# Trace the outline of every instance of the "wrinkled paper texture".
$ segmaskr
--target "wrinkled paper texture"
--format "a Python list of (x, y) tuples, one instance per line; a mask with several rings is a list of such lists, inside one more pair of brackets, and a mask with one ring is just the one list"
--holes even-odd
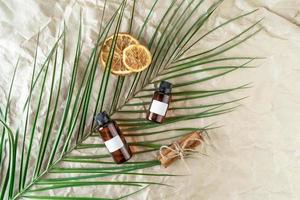
[[(196, 200), (200, 199), (211, 200), (259, 200), (263, 199), (282, 200), (296, 200), (300, 198), (300, 128), (299, 124), (300, 114), (300, 0), (225, 0), (213, 15), (206, 28), (215, 26), (232, 17), (259, 8), (258, 12), (246, 19), (232, 23), (221, 32), (205, 39), (197, 48), (210, 47), (239, 33), (246, 24), (250, 24), (264, 17), (262, 30), (259, 34), (242, 45), (230, 51), (230, 55), (243, 56), (261, 56), (266, 58), (257, 63), (257, 68), (236, 72), (230, 75), (215, 80), (211, 84), (216, 88), (220, 85), (234, 85), (251, 82), (253, 87), (244, 92), (241, 96), (249, 96), (236, 111), (222, 116), (200, 120), (200, 123), (216, 122), (223, 127), (210, 131), (210, 139), (205, 149), (207, 156), (186, 160), (191, 170), (186, 169), (183, 163), (179, 161), (166, 169), (155, 167), (150, 172), (182, 174), (193, 174), (189, 176), (170, 178), (160, 178), (164, 182), (175, 186), (175, 188), (156, 186), (151, 186), (129, 199), (169, 199)], [(12, 99), (12, 106), (10, 120), (15, 128), (19, 122), (12, 119), (19, 116), (29, 90), (29, 81), (31, 77), (33, 57), (37, 33), (41, 29), (41, 40), (39, 54), (46, 56), (61, 27), (62, 20), (66, 21), (68, 31), (75, 34), (69, 34), (66, 71), (70, 71), (71, 59), (75, 49), (80, 8), (83, 12), (84, 44), (86, 49), (92, 48), (98, 29), (104, 1), (84, 0), (55, 1), (33, 0), (1, 0), (0, 5), (0, 17), (1, 21), (0, 38), (0, 81), (0, 102), (6, 102), (10, 82), (16, 62), (20, 56), (20, 66)], [(120, 190), (113, 187), (90, 186), (82, 188), (66, 189), (54, 191), (48, 194), (55, 194), (85, 196), (105, 196), (116, 195)], [(144, 20), (144, 13), (151, 8), (152, 1), (143, 0), (138, 2), (134, 26), (139, 27)], [(151, 32), (167, 5), (166, 1), (160, 0), (150, 22), (149, 28), (145, 32), (146, 38)], [(238, 92), (224, 95), (224, 100), (238, 98), (242, 94)], [(117, 8), (119, 1), (108, 1), (109, 5), (108, 10)], [(83, 50), (83, 63), (87, 58), (90, 52)], [(33, 151), (38, 151), (38, 142), (34, 141)], [(46, 90), (49, 93), (51, 83), (47, 81)], [(46, 105), (43, 105), (42, 116), (45, 115)], [(62, 94), (66, 95), (67, 88), (63, 88)], [(127, 188), (123, 189), (127, 192), (133, 191)], [(140, 177), (135, 180), (144, 181)], [(126, 17), (130, 16), (128, 11)]]

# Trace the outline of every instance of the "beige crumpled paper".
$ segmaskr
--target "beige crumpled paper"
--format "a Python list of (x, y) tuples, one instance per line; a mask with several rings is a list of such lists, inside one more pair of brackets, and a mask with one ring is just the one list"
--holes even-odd
[[(165, 199), (196, 200), (200, 199), (211, 200), (259, 200), (263, 199), (296, 200), (300, 198), (300, 135), (300, 82), (300, 0), (225, 0), (213, 16), (208, 25), (214, 26), (234, 16), (259, 8), (258, 13), (244, 21), (234, 22), (224, 32), (206, 40), (203, 45), (208, 46), (231, 36), (239, 32), (244, 24), (263, 18), (263, 30), (259, 35), (230, 52), (235, 55), (244, 55), (263, 56), (267, 58), (260, 62), (258, 68), (249, 70), (241, 71), (220, 79), (212, 84), (230, 85), (244, 81), (253, 83), (253, 87), (245, 93), (250, 97), (243, 101), (243, 105), (235, 112), (212, 119), (204, 119), (205, 123), (216, 121), (224, 127), (211, 132), (211, 138), (205, 152), (210, 156), (196, 159), (187, 160), (192, 172), (192, 176), (171, 178), (164, 178), (164, 182), (174, 185), (177, 188), (171, 188), (152, 186), (130, 199)], [(31, 0), (1, 0), (0, 5), (0, 19), (1, 23), (0, 34), (0, 81), (0, 102), (7, 98), (8, 86), (13, 72), (13, 68), (19, 56), (21, 57), (20, 74), (17, 78), (12, 104), (12, 119), (19, 115), (29, 90), (29, 80), (31, 75), (33, 55), (38, 31), (42, 30), (40, 55), (46, 54), (49, 49), (49, 44), (53, 42), (63, 19), (65, 20), (70, 32), (77, 29), (80, 7), (83, 12), (83, 22), (85, 29), (85, 46), (91, 47), (96, 35), (100, 14), (104, 1), (83, 0), (57, 1)], [(109, 188), (90, 187), (82, 189), (55, 191), (56, 194), (99, 196), (113, 194), (119, 191)], [(143, 22), (142, 13), (152, 5), (152, 1), (144, 0), (138, 3), (135, 24), (139, 25)], [(182, 163), (178, 162), (168, 169), (153, 168), (157, 172), (184, 174), (186, 171)], [(154, 23), (160, 16), (161, 11), (166, 5), (165, 1), (160, 0), (152, 19)], [(74, 48), (77, 35), (73, 34), (69, 40), (69, 49)], [(110, 6), (115, 9), (118, 1), (109, 1)], [(37, 150), (38, 144), (33, 144), (33, 151)], [(240, 97), (239, 94), (230, 94), (230, 97)], [(68, 51), (68, 58), (74, 52)], [(14, 122), (14, 127), (19, 122)], [(83, 52), (85, 56), (89, 53)]]

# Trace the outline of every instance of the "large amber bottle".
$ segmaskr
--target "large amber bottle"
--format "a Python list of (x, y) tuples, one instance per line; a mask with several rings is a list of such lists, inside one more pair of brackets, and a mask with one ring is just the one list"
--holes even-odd
[(106, 112), (105, 111), (100, 113), (95, 117), (95, 122), (97, 131), (99, 132), (102, 139), (106, 147), (111, 154), (114, 160), (118, 165), (127, 161), (132, 157), (132, 153), (121, 131), (115, 121), (111, 119), (110, 118)]

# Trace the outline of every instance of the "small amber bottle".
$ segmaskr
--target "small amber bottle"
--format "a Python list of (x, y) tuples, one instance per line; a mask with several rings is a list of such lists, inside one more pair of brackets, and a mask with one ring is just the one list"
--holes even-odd
[(162, 81), (157, 91), (155, 91), (153, 96), (152, 101), (150, 105), (149, 110), (147, 114), (147, 119), (154, 122), (161, 123), (163, 122), (165, 117), (171, 100), (171, 96), (172, 84), (166, 81)]
[(114, 160), (118, 165), (127, 161), (132, 157), (132, 153), (121, 131), (115, 121), (111, 120), (106, 112), (105, 111), (100, 113), (95, 117), (96, 130), (100, 133), (100, 134), (108, 151), (111, 153)]

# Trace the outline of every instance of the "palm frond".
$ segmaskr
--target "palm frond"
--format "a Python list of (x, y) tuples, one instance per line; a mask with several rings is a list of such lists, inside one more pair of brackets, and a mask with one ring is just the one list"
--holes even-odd
[[(232, 112), (245, 97), (227, 100), (218, 100), (225, 95), (246, 89), (250, 86), (249, 83), (223, 88), (215, 88), (209, 89), (204, 86), (209, 82), (239, 70), (254, 68), (250, 63), (262, 57), (239, 57), (226, 55), (230, 50), (244, 43), (261, 31), (259, 20), (225, 41), (209, 49), (196, 49), (197, 45), (209, 35), (234, 22), (255, 13), (255, 10), (230, 19), (206, 31), (204, 26), (221, 4), (222, 0), (214, 2), (204, 11), (199, 11), (204, 1), (171, 0), (156, 27), (148, 38), (144, 36), (159, 1), (155, 0), (140, 27), (136, 26), (134, 18), (139, 1), (133, 0), (130, 5), (126, 0), (122, 0), (107, 22), (105, 18), (109, 2), (105, 0), (97, 38), (86, 63), (82, 62), (83, 46), (83, 28), (81, 12), (74, 58), (72, 58), (70, 77), (68, 81), (64, 80), (66, 73), (66, 54), (68, 30), (66, 24), (39, 68), (37, 62), (39, 58), (38, 51), (40, 41), (38, 33), (28, 97), (24, 105), (25, 119), (15, 130), (10, 127), (9, 117), (10, 113), (10, 104), (13, 97), (13, 87), (18, 65), (17, 63), (8, 92), (6, 105), (0, 105), (1, 136), (0, 141), (0, 161), (1, 171), (7, 176), (2, 180), (0, 198), (19, 199), (123, 199), (139, 192), (151, 185), (169, 186), (162, 182), (161, 177), (177, 176), (172, 174), (144, 172), (160, 164), (153, 153), (161, 147), (193, 131), (204, 131), (218, 128), (212, 124), (190, 127), (186, 122), (212, 117)], [(128, 77), (115, 77), (110, 73), (118, 34), (122, 29), (126, 9), (130, 9), (128, 32), (145, 41), (153, 56), (153, 61), (147, 70)], [(105, 147), (93, 132), (93, 115), (106, 109), (119, 124), (131, 147), (139, 149), (134, 152), (136, 158), (122, 165), (115, 165), (105, 151)], [(156, 85), (162, 80), (167, 80), (173, 83), (173, 97), (170, 114), (163, 125), (155, 124), (143, 119)], [(77, 187), (92, 186), (102, 187), (108, 185), (116, 187), (132, 187), (135, 191), (116, 197), (68, 197), (56, 195), (49, 196), (49, 191)], [(109, 34), (113, 34), (112, 47), (109, 52), (107, 66), (98, 76), (101, 44)], [(2, 151), (8, 148), (9, 158), (3, 159)], [(33, 144), (39, 142), (38, 152), (33, 152)], [(48, 81), (50, 84), (48, 97), (44, 91)], [(135, 177), (143, 176), (145, 181), (136, 181)], [(124, 181), (118, 175), (123, 175), (131, 179)], [(42, 105), (46, 105), (45, 113), (42, 117)], [(62, 96), (63, 88), (66, 88), (66, 96)], [(172, 125), (183, 124), (180, 128)], [(22, 145), (18, 148), (19, 139)], [(193, 55), (189, 52), (193, 48)], [(109, 178), (114, 177), (114, 182)], [(184, 102), (190, 102), (187, 106)]]

